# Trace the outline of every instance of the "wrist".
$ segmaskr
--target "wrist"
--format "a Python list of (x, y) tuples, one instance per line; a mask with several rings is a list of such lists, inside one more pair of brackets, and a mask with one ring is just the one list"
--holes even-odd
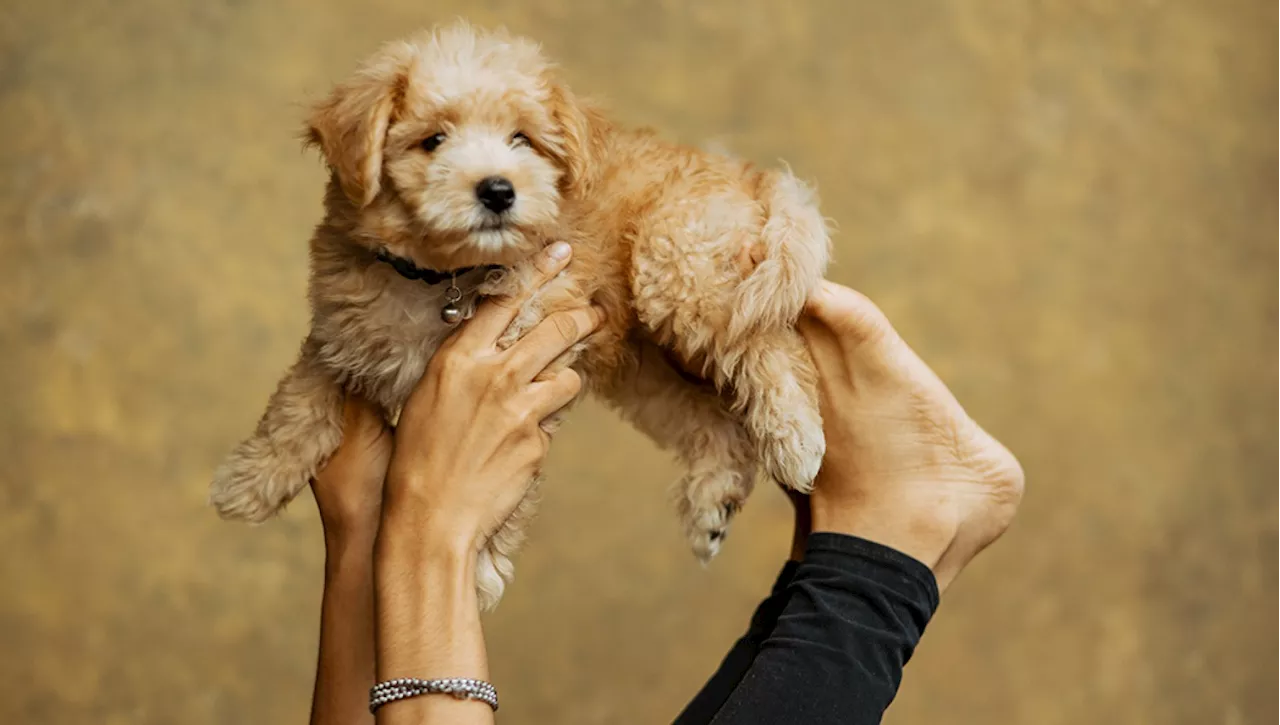
[(814, 533), (836, 533), (860, 537), (898, 551), (914, 558), (935, 571), (943, 555), (954, 538), (956, 527), (955, 522), (938, 511), (904, 511), (902, 506), (877, 506), (862, 502), (857, 505), (826, 505), (815, 497), (812, 515)]
[[(474, 600), (477, 556), (474, 545), (464, 538), (433, 533), (416, 525), (416, 521), (390, 515), (380, 530), (372, 557), (374, 573), (375, 589), (384, 593), (413, 591), (430, 592), (444, 600), (459, 602), (464, 598)], [(470, 610), (476, 604), (472, 603), (461, 608)]]
[(456, 561), (469, 561), (473, 565), (477, 549), (475, 528), (452, 517), (441, 515), (443, 508), (431, 512), (415, 505), (389, 505), (384, 507), (381, 524), (378, 530), (375, 545), (378, 556), (388, 555), (401, 559), (413, 559), (422, 564), (450, 564)]
[(391, 537), (411, 536), (420, 545), (447, 552), (478, 551), (484, 537), (480, 519), (484, 516), (473, 507), (458, 500), (448, 492), (466, 490), (472, 482), (459, 482), (419, 472), (404, 472), (389, 477), (382, 512), (380, 529), (390, 528)]
[(374, 543), (371, 538), (368, 542), (352, 540), (333, 541), (326, 537), (326, 545), (324, 567), (324, 576), (326, 596), (330, 589), (368, 588), (371, 584), (374, 567)]
[(377, 536), (378, 528), (377, 520), (370, 522), (357, 524), (349, 522), (341, 522), (327, 521), (322, 518), (322, 529), (327, 555), (343, 555), (349, 552), (362, 550), (371, 552)]
[(474, 548), (448, 545), (421, 545), (401, 539), (379, 536), (373, 559), (377, 578), (381, 581), (403, 577), (407, 575), (436, 582), (450, 581), (469, 587), (473, 587), (476, 565), (476, 555)]

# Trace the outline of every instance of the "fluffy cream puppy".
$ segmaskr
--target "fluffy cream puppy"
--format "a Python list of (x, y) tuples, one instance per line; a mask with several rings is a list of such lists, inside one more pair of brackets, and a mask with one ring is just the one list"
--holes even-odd
[[(590, 299), (606, 310), (605, 326), (560, 361), (580, 371), (587, 389), (608, 403), (687, 466), (673, 494), (695, 555), (705, 561), (717, 553), (730, 521), (752, 488), (758, 469), (795, 490), (808, 490), (825, 452), (812, 363), (793, 325), (825, 269), (830, 241), (813, 194), (786, 170), (761, 170), (743, 162), (666, 142), (650, 132), (621, 128), (563, 86), (533, 41), (458, 24), (387, 44), (313, 110), (307, 139), (321, 150), (331, 171), (323, 219), (311, 241), (311, 331), (256, 428), (216, 472), (210, 500), (224, 517), (252, 521), (266, 520), (300, 491), (340, 443), (344, 391), (365, 394), (394, 421), (434, 350), (480, 296), (510, 292), (530, 283), (530, 255), (558, 238), (574, 245), (574, 262), (524, 309), (505, 337), (510, 342), (549, 312)], [(478, 589), (486, 608), (499, 600), (533, 502), (528, 497), (479, 555)], [(700, 369), (707, 383), (684, 374), (680, 367)]]

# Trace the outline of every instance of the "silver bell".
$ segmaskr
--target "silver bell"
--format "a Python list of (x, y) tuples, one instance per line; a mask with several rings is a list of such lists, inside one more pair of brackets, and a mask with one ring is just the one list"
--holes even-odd
[(445, 291), (445, 303), (442, 307), (441, 312), (441, 318), (445, 324), (452, 326), (456, 325), (463, 320), (463, 313), (458, 303), (461, 301), (463, 295), (456, 282), (456, 275), (451, 279), (449, 288)]
[(448, 303), (443, 306), (441, 310), (441, 318), (444, 323), (451, 326), (457, 325), (463, 318), (462, 310), (455, 303)]

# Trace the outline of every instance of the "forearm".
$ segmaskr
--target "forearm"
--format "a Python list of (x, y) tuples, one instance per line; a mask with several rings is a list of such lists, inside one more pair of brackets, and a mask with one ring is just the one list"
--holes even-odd
[(325, 582), (322, 602), (319, 652), (310, 723), (314, 725), (343, 725), (374, 722), (368, 710), (368, 693), (374, 682), (375, 673), (374, 644), (373, 535), (351, 535), (326, 532)]
[[(487, 659), (475, 589), (475, 550), (468, 541), (422, 536), (428, 526), (391, 517), (384, 522), (375, 553), (375, 575), (377, 626), (377, 671), (379, 681), (400, 678), (428, 679), (461, 677), (488, 681)], [(477, 724), (494, 722), (491, 708), (480, 700), (459, 700), (446, 695), (425, 695), (390, 703), (379, 709), (377, 722), (387, 725), (437, 723)]]

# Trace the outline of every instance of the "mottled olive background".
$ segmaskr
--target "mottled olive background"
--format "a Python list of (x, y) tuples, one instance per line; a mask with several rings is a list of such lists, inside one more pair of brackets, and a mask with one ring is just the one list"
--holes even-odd
[[(1277, 719), (1277, 7), (1262, 0), (683, 2), (331, 2), (11, 0), (0, 5), (0, 723), (300, 723), (309, 704), (321, 576), (321, 539), (310, 499), (260, 529), (221, 523), (203, 504), (211, 469), (253, 422), (305, 331), (305, 237), (319, 217), (323, 167), (295, 141), (302, 108), (381, 41), (459, 14), (540, 38), (579, 90), (609, 98), (618, 116), (693, 143), (713, 142), (767, 164), (783, 158), (818, 185), (839, 230), (834, 278), (872, 294), (983, 423), (1023, 458), (1030, 481), (1016, 527), (949, 592), (909, 670), (890, 723), (1274, 723)], [(784, 498), (769, 490), (754, 498), (718, 560), (705, 572), (688, 556), (663, 494), (673, 469), (661, 454), (599, 407), (586, 406), (557, 440), (544, 510), (506, 602), (486, 624), (505, 723), (659, 723), (672, 717), (740, 631), (785, 554), (790, 525)]]

